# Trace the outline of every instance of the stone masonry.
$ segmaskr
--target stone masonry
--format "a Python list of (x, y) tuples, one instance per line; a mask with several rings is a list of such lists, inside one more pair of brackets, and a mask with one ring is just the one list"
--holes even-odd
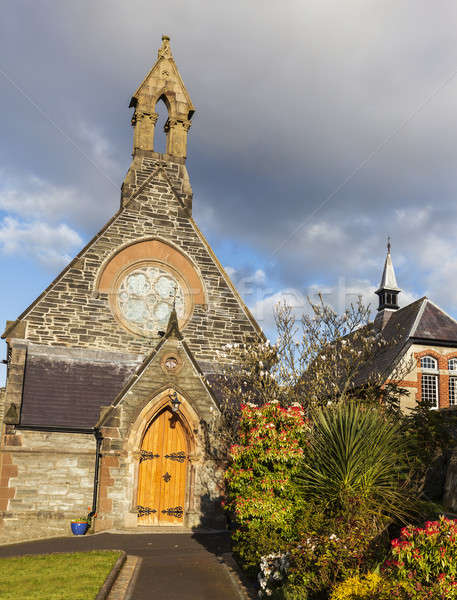
[[(96, 456), (96, 436), (102, 436), (95, 530), (137, 527), (138, 452), (145, 432), (164, 407), (171, 409), (171, 396), (178, 393), (181, 404), (179, 415), (188, 437), (187, 474), (183, 524), (192, 527), (224, 524), (219, 502), (223, 491), (222, 474), (207, 452), (205, 430), (219, 412), (217, 397), (207, 382), (207, 375), (220, 372), (226, 344), (252, 344), (264, 336), (192, 217), (192, 191), (186, 167), (187, 139), (194, 108), (171, 53), (168, 37), (164, 35), (157, 61), (132, 97), (134, 136), (133, 160), (122, 186), (120, 209), (45, 290), (15, 321), (8, 321), (3, 336), (8, 346), (7, 386), (1, 406), (4, 413), (0, 451), (0, 542), (68, 533), (70, 519), (86, 514), (92, 502)], [(174, 305), (166, 332), (155, 329), (143, 335), (130, 326), (119, 308), (119, 282), (135, 269), (163, 269), (176, 281)], [(165, 128), (167, 147), (165, 155), (154, 152), (155, 105), (163, 99), (170, 113)], [(176, 313), (176, 290), (179, 283), (185, 291), (183, 315)], [(175, 372), (164, 366), (169, 358), (176, 367)]]

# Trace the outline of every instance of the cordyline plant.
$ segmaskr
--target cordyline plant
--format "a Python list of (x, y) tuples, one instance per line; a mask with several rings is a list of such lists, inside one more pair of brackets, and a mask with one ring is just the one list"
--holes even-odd
[(408, 452), (400, 427), (378, 408), (361, 405), (349, 401), (328, 407), (316, 409), (312, 412), (313, 429), (311, 434), (308, 458), (303, 460), (295, 478), (305, 499), (312, 501), (333, 514), (339, 512), (351, 518), (363, 517), (373, 519), (382, 527), (394, 520), (403, 520), (411, 514), (412, 506), (410, 499)]

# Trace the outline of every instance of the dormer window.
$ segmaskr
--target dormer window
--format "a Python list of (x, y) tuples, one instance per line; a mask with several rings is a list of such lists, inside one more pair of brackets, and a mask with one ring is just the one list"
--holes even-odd
[(422, 401), (425, 402), (433, 409), (439, 408), (438, 381), (438, 363), (436, 359), (431, 356), (425, 356), (420, 361), (422, 372)]

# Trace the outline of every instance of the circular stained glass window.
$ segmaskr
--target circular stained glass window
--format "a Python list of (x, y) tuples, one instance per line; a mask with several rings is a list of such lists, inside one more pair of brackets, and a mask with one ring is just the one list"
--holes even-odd
[(131, 330), (139, 334), (156, 336), (160, 330), (165, 332), (173, 305), (175, 304), (178, 319), (182, 320), (185, 315), (185, 306), (183, 288), (176, 278), (168, 271), (158, 266), (145, 266), (138, 267), (130, 271), (121, 279), (117, 288), (116, 302), (119, 314)]

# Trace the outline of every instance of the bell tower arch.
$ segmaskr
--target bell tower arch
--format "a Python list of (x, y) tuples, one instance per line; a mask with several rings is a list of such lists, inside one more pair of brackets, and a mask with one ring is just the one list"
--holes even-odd
[(163, 101), (168, 111), (168, 118), (165, 124), (164, 129), (166, 136), (166, 155), (173, 157), (185, 159), (187, 155), (187, 137), (195, 109), (175, 63), (170, 46), (170, 38), (164, 34), (162, 38), (162, 44), (158, 52), (158, 59), (132, 97), (130, 104), (134, 109), (132, 120), (134, 131), (133, 153), (135, 157), (136, 151), (155, 152), (154, 144), (156, 132), (156, 126), (159, 116), (156, 110), (156, 106), (159, 101)]

